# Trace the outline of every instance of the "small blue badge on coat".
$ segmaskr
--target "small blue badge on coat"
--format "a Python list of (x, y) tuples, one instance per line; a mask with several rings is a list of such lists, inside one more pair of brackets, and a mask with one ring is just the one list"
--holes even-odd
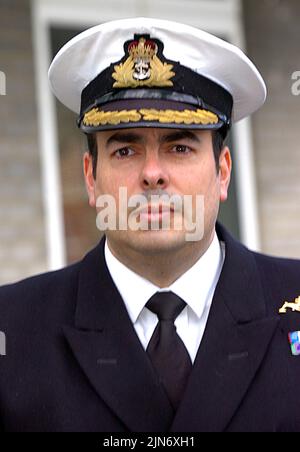
[(291, 347), (292, 355), (295, 356), (299, 356), (300, 354), (300, 331), (294, 331), (296, 332), (291, 332), (288, 334), (289, 340)]

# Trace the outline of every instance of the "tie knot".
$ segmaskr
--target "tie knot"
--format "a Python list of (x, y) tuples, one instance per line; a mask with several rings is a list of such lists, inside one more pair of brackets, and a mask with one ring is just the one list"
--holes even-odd
[(184, 308), (186, 304), (181, 298), (169, 290), (168, 292), (156, 292), (148, 301), (146, 305), (147, 308), (158, 316), (159, 320), (170, 321), (174, 321)]

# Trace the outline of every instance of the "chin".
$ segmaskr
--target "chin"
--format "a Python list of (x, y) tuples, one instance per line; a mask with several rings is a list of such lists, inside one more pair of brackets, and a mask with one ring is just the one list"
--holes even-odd
[(127, 245), (136, 251), (145, 253), (150, 254), (154, 254), (177, 250), (185, 247), (188, 243), (185, 238), (185, 232), (181, 231), (164, 231), (161, 230), (157, 231), (137, 231), (128, 233), (126, 239)]

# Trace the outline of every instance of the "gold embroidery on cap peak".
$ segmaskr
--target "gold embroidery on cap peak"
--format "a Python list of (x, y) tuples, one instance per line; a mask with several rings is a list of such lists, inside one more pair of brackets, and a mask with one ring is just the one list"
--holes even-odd
[(143, 116), (143, 121), (157, 121), (161, 123), (191, 124), (204, 124), (202, 125), (217, 124), (218, 122), (218, 116), (213, 113), (206, 110), (202, 110), (198, 109), (196, 111), (190, 110), (176, 111), (168, 109), (168, 110), (142, 109), (141, 108), (140, 112)]
[(125, 62), (113, 67), (115, 72), (111, 75), (116, 81), (113, 85), (114, 88), (136, 88), (141, 86), (154, 87), (166, 87), (173, 86), (173, 83), (170, 79), (176, 74), (172, 71), (173, 67), (173, 64), (164, 63), (156, 56), (158, 49), (157, 44), (150, 40), (148, 41), (144, 38), (140, 38), (138, 42), (134, 40), (128, 47), (128, 51), (129, 55)]
[(206, 110), (191, 110), (177, 111), (168, 109), (168, 110), (145, 109), (135, 110), (109, 111), (105, 112), (98, 109), (98, 108), (94, 108), (84, 115), (83, 122), (84, 126), (91, 126), (96, 127), (102, 125), (116, 125), (124, 123), (144, 121), (174, 124), (202, 124), (204, 125), (217, 124), (219, 120), (218, 116), (215, 114)]
[(138, 122), (141, 118), (141, 114), (138, 113), (137, 110), (108, 111), (106, 112), (102, 111), (97, 108), (94, 108), (84, 115), (83, 121), (84, 125), (89, 126), (93, 126), (95, 127), (101, 125), (117, 125), (121, 123)]

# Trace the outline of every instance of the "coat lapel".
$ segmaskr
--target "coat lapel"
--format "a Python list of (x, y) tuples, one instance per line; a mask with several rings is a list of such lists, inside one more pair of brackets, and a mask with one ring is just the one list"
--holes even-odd
[(171, 428), (171, 431), (223, 431), (229, 423), (253, 379), (263, 359), (279, 321), (278, 317), (265, 317), (265, 302), (259, 274), (256, 265), (254, 255), (230, 237), (223, 228), (219, 226), (218, 231), (219, 239), (225, 241), (226, 249), (226, 256), (222, 272), (215, 293), (206, 329), (197, 355), (186, 391)]
[(149, 359), (138, 338), (128, 315), (124, 304), (111, 278), (105, 262), (104, 253), (104, 239), (97, 248), (87, 255), (82, 263), (79, 279), (78, 297), (75, 318), (75, 326), (64, 326), (64, 333), (76, 359), (88, 379), (98, 394), (129, 430), (136, 431), (166, 431), (169, 427), (173, 418), (172, 408), (156, 377)]

